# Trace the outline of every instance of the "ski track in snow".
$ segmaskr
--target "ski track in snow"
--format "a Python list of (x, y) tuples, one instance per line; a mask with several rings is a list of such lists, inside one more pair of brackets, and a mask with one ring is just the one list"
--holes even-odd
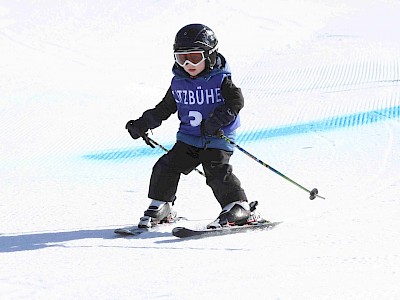
[[(229, 299), (400, 299), (399, 197), (400, 193), (400, 91), (399, 32), (400, 6), (396, 1), (339, 1), (334, 4), (316, 0), (299, 3), (295, 1), (275, 2), (205, 1), (110, 2), (72, 1), (65, 3), (27, 1), (24, 5), (11, 1), (0, 2), (0, 46), (2, 50), (0, 86), (1, 161), (0, 226), (0, 299)], [(198, 20), (211, 26), (219, 38), (221, 51), (232, 65), (234, 82), (242, 88), (246, 100), (237, 142), (248, 151), (307, 188), (317, 187), (326, 200), (309, 201), (307, 194), (236, 150), (231, 162), (250, 200), (260, 201), (259, 210), (265, 218), (284, 222), (273, 230), (193, 240), (180, 240), (171, 235), (172, 225), (136, 238), (119, 238), (112, 232), (115, 228), (135, 223), (148, 205), (147, 188), (152, 166), (163, 151), (145, 147), (141, 141), (132, 141), (123, 129), (126, 121), (138, 117), (162, 98), (170, 82), (171, 46), (175, 32), (184, 25)], [(216, 216), (220, 209), (202, 177), (194, 172), (181, 178), (175, 208), (188, 219), (178, 225), (201, 228)], [(169, 120), (154, 131), (154, 138), (169, 149), (173, 144), (178, 121)]]

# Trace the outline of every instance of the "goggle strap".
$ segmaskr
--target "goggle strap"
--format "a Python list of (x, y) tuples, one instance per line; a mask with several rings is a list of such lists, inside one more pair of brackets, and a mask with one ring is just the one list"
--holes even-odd
[(209, 57), (212, 53), (217, 51), (218, 49), (218, 44), (216, 44), (214, 48), (213, 48), (208, 51), (208, 55)]

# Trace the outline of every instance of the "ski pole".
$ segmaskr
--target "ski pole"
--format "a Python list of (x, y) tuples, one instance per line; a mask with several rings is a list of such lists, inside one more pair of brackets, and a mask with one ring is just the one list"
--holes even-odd
[(283, 174), (277, 170), (267, 164), (248, 152), (244, 149), (231, 140), (226, 136), (223, 134), (221, 134), (220, 137), (244, 153), (251, 158), (259, 163), (290, 182), (295, 185), (307, 192), (308, 192), (310, 196), (308, 199), (313, 200), (317, 197), (321, 198), (322, 199), (326, 199), (318, 194), (318, 192), (317, 188), (312, 189), (311, 191), (296, 182)]
[[(147, 135), (147, 139), (153, 144), (157, 146), (166, 152), (169, 152), (169, 150), (154, 140), (148, 136)], [(201, 175), (205, 177), (207, 176), (202, 172), (202, 171), (197, 168), (194, 169), (194, 170)]]

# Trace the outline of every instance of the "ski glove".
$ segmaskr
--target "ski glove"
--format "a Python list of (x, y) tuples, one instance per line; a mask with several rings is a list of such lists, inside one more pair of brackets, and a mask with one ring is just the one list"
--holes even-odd
[(133, 139), (137, 139), (140, 137), (142, 137), (146, 144), (152, 147), (152, 148), (156, 147), (150, 142), (147, 132), (148, 129), (143, 119), (140, 118), (136, 120), (132, 120), (128, 121), (125, 127), (126, 128)]
[(223, 104), (215, 109), (213, 113), (210, 114), (209, 118), (203, 120), (201, 124), (201, 131), (203, 135), (208, 136), (219, 136), (223, 135), (223, 131), (222, 131), (221, 127), (228, 125), (235, 120), (235, 114), (228, 108), (226, 108)]

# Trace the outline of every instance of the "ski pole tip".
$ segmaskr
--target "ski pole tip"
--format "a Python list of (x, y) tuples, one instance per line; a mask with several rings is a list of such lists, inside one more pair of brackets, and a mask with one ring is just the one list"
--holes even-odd
[(318, 195), (318, 189), (314, 188), (314, 189), (310, 191), (310, 195), (309, 199), (312, 200), (313, 200), (317, 197), (322, 199), (326, 199), (325, 197)]
[(309, 199), (312, 200), (314, 200), (318, 194), (318, 190), (319, 189), (315, 188), (310, 191), (310, 195)]

